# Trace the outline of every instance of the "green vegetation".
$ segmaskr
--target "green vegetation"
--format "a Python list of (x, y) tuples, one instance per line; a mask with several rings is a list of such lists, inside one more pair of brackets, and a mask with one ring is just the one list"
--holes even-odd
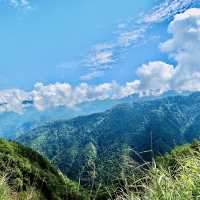
[[(153, 154), (148, 150), (152, 149), (155, 155), (162, 155), (168, 152), (176, 146), (189, 142), (200, 137), (200, 109), (199, 105), (200, 99), (200, 93), (195, 93), (188, 96), (173, 96), (152, 101), (146, 101), (130, 104), (119, 105), (105, 112), (77, 118), (66, 121), (56, 121), (35, 129), (16, 139), (23, 144), (32, 148), (48, 158), (53, 163), (69, 178), (81, 183), (84, 187), (91, 188), (98, 190), (99, 186), (104, 187), (118, 187), (124, 178), (124, 168), (128, 168), (125, 173), (130, 172), (133, 168), (128, 163), (133, 163), (138, 166), (137, 161), (140, 165), (145, 161), (151, 161)], [(139, 155), (134, 152), (141, 152)]]
[(8, 142), (4, 140), (0, 139), (0, 199), (3, 200), (3, 199), (7, 200), (11, 199), (28, 200), (28, 199), (35, 200), (50, 200), (48, 199), (57, 200), (73, 199), (75, 200), (86, 199), (86, 193), (75, 184), (68, 179), (64, 177), (45, 159), (40, 155), (29, 148), (25, 147), (14, 142)]
[(200, 199), (200, 142), (194, 142), (190, 145), (186, 145), (178, 147), (170, 153), (165, 155), (164, 157), (160, 157), (156, 159), (156, 165), (149, 169), (146, 175), (141, 179), (126, 186), (125, 192), (121, 195), (119, 195), (117, 199), (126, 200), (190, 200), (195, 200)]
[[(142, 191), (147, 196), (146, 199), (155, 197), (144, 188), (151, 184), (151, 188), (157, 187), (156, 181), (161, 181), (161, 185), (165, 179), (169, 180), (170, 185), (174, 187), (178, 187), (178, 182), (173, 186), (170, 172), (168, 171), (168, 167), (160, 166), (156, 161), (156, 167), (148, 171), (148, 162), (152, 163), (154, 157), (163, 155), (169, 152), (177, 146), (187, 143), (191, 143), (194, 139), (198, 139), (200, 135), (200, 109), (199, 105), (200, 99), (200, 93), (194, 93), (187, 96), (175, 96), (149, 101), (145, 101), (129, 104), (122, 104), (104, 112), (76, 118), (69, 120), (52, 122), (31, 131), (17, 138), (17, 141), (36, 150), (51, 161), (60, 171), (70, 179), (79, 184), (75, 188), (75, 192), (80, 185), (88, 191), (88, 198), (92, 197), (100, 200), (109, 198), (114, 198), (115, 194), (121, 194), (120, 190), (128, 190), (126, 186), (132, 185), (135, 189), (134, 182), (141, 183), (143, 186), (136, 187), (140, 197)], [(145, 177), (147, 173), (149, 177)]]
[(15, 199), (14, 194), (12, 194), (12, 192), (10, 188), (7, 183), (6, 178), (7, 177), (1, 177), (0, 180), (0, 199), (3, 200), (10, 200)]
[[(145, 163), (145, 165), (136, 165), (135, 161), (126, 160), (126, 167), (129, 165), (132, 171), (127, 172), (125, 166), (122, 170), (124, 173), (120, 174), (123, 178), (117, 187), (107, 187), (107, 194), (105, 191), (95, 195), (95, 191), (91, 191), (93, 194), (87, 193), (83, 190), (78, 189), (77, 185), (71, 182), (60, 174), (44, 159), (38, 154), (29, 149), (22, 146), (16, 143), (0, 140), (0, 189), (0, 200), (57, 200), (73, 199), (77, 200), (86, 199), (108, 199), (109, 194), (111, 199), (124, 200), (195, 200), (200, 199), (200, 142), (195, 141), (190, 145), (184, 145), (177, 147), (169, 153), (156, 158), (156, 160), (151, 163)], [(94, 158), (96, 154), (93, 144), (89, 144), (86, 151), (91, 153), (88, 155)]]

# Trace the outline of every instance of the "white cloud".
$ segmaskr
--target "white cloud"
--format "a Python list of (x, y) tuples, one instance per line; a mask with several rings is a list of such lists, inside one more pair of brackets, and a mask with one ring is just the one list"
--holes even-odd
[[(98, 85), (90, 85), (86, 83), (82, 83), (78, 86), (74, 87), (67, 83), (58, 83), (46, 85), (39, 83), (35, 85), (32, 91), (25, 91), (17, 89), (0, 91), (0, 112), (7, 112), (14, 111), (12, 112), (22, 113), (27, 106), (33, 106), (39, 110), (43, 110), (54, 107), (63, 106), (70, 107), (70, 108), (82, 103), (98, 100), (123, 98), (134, 93), (138, 93), (147, 95), (152, 94), (156, 95), (168, 90), (173, 90), (182, 91), (186, 90), (195, 91), (200, 91), (200, 43), (200, 9), (189, 9), (183, 13), (176, 15), (174, 19), (169, 26), (169, 33), (172, 35), (170, 39), (161, 44), (161, 50), (167, 52), (177, 62), (176, 67), (161, 61), (150, 62), (138, 68), (137, 73), (138, 79), (134, 80), (123, 85), (120, 85), (114, 81), (110, 83), (105, 83)], [(107, 60), (109, 56), (103, 56), (103, 60)], [(99, 46), (100, 50), (103, 47)]]
[(198, 2), (198, 0), (165, 0), (164, 2), (154, 8), (153, 11), (144, 16), (143, 21), (146, 23), (156, 23), (161, 22), (167, 19), (169, 19), (177, 14), (181, 12), (183, 12), (189, 8), (187, 7), (189, 7)]
[(12, 6), (12, 7), (19, 8), (23, 8), (30, 9), (31, 7), (29, 0), (4, 0), (9, 3), (8, 4)]
[(29, 98), (33, 99), (34, 105), (38, 110), (43, 110), (48, 108), (61, 106), (72, 107), (82, 103), (87, 102), (98, 100), (102, 100), (110, 98), (116, 98), (116, 95), (119, 89), (119, 85), (115, 82), (110, 82), (112, 83), (105, 83), (98, 85), (89, 85), (86, 83), (81, 83), (79, 86), (73, 87), (69, 84), (65, 83), (59, 83), (47, 85), (46, 86), (41, 83), (36, 84), (33, 91), (29, 92)]
[(35, 107), (39, 110), (43, 110), (51, 107), (55, 107), (64, 105), (68, 105), (68, 103), (71, 107), (70, 102), (72, 90), (71, 85), (67, 84), (68, 83), (60, 84), (61, 83), (51, 84), (46, 86), (41, 83), (37, 83), (34, 87), (34, 90), (30, 92), (29, 93), (29, 98), (33, 100), (34, 104)]
[(20, 113), (24, 110), (23, 109), (22, 101), (28, 97), (27, 93), (21, 90), (17, 89), (13, 89), (11, 90), (6, 90), (0, 91), (0, 112), (8, 112), (13, 111), (19, 113)]
[(126, 86), (123, 86), (119, 87), (119, 90), (116, 95), (115, 98), (121, 98), (126, 97), (132, 94), (140, 92), (139, 91), (138, 89), (141, 83), (139, 80), (136, 80), (132, 82), (128, 82), (124, 85)]
[(183, 13), (176, 15), (173, 20), (170, 24), (168, 30), (172, 37), (168, 40), (161, 44), (161, 50), (165, 52), (169, 53), (170, 57), (176, 61), (176, 66), (174, 66), (158, 61), (150, 63), (139, 68), (137, 72), (140, 82), (140, 84), (138, 88), (138, 92), (143, 91), (158, 90), (161, 92), (168, 90), (187, 91), (200, 91), (200, 58), (199, 60), (200, 52), (200, 9), (196, 8), (192, 8), (187, 10)]
[(76, 108), (77, 105), (85, 102), (89, 102), (97, 100), (113, 99), (117, 99), (122, 98), (131, 94), (137, 92), (137, 89), (140, 82), (136, 80), (136, 81), (128, 83), (123, 86), (118, 84), (114, 81), (109, 83), (105, 83), (97, 85), (89, 85), (86, 83), (82, 83), (78, 86), (74, 87), (67, 83), (58, 83), (46, 85), (42, 83), (37, 83), (32, 91), (25, 91), (17, 89), (7, 90), (2, 90), (0, 93), (0, 112), (11, 112), (22, 113), (27, 107), (32, 106), (38, 110), (42, 111), (51, 108), (55, 107), (64, 106), (70, 108)]
[(156, 61), (158, 62), (150, 62), (149, 64), (141, 66), (137, 71), (138, 76), (140, 81), (139, 90), (145, 91), (152, 90), (156, 90), (165, 91), (169, 89), (170, 89), (170, 87), (169, 83), (173, 76), (175, 71), (173, 66), (160, 61)]
[(119, 35), (118, 40), (118, 46), (122, 46), (127, 47), (131, 45), (135, 42), (137, 42), (139, 38), (143, 37), (143, 33), (145, 32), (147, 27), (146, 26), (142, 26), (142, 27), (135, 30), (124, 32)]
[(102, 76), (104, 72), (102, 71), (95, 71), (91, 72), (87, 74), (80, 77), (81, 80), (84, 81), (93, 80), (91, 79), (97, 78)]
[[(105, 71), (113, 67), (111, 66), (116, 63), (118, 59), (119, 59), (123, 56), (125, 51), (132, 47), (137, 46), (142, 43), (143, 43), (145, 34), (149, 29), (153, 25), (170, 19), (178, 13), (183, 12), (192, 6), (196, 4), (200, 5), (199, 0), (165, 0), (158, 5), (153, 8), (150, 12), (146, 14), (141, 16), (138, 20), (134, 19), (129, 24), (120, 22), (119, 26), (119, 34), (114, 41), (96, 45), (95, 48), (92, 48), (87, 59), (85, 63), (88, 68), (88, 74), (94, 73), (94, 71), (101, 72)], [(97, 78), (92, 75), (90, 79)], [(105, 73), (101, 73), (102, 75)]]
[[(83, 83), (76, 87), (72, 87), (69, 83), (57, 83), (53, 84), (45, 85), (41, 83), (37, 83), (32, 91), (25, 91), (17, 89), (9, 90), (4, 90), (0, 92), (0, 112), (13, 112), (22, 113), (24, 109), (28, 106), (32, 106), (41, 111), (49, 108), (63, 106), (70, 107), (70, 108), (74, 107), (78, 104), (91, 101), (108, 99), (109, 98), (117, 98), (116, 95), (119, 90), (119, 85), (116, 82), (106, 83), (94, 86)], [(23, 101), (29, 102), (31, 103), (24, 104)]]
[(171, 81), (171, 86), (173, 89), (177, 89), (200, 90), (200, 62), (199, 58), (200, 54), (200, 9), (194, 8), (190, 9), (183, 13), (175, 16), (174, 20), (170, 23), (168, 32), (172, 34), (172, 38), (167, 41), (161, 45), (161, 50), (167, 52), (176, 60), (177, 64), (176, 68), (175, 73)]
[(91, 58), (91, 62), (94, 66), (108, 64), (113, 62), (112, 55), (113, 57), (113, 55), (112, 51), (99, 51), (98, 53), (97, 51), (95, 56)]
[[(168, 89), (167, 84), (173, 73), (173, 67), (164, 63), (160, 62), (154, 62), (144, 65), (138, 69), (138, 75), (139, 79), (122, 85), (117, 84), (115, 81), (109, 83), (105, 83), (97, 85), (90, 85), (86, 83), (82, 83), (78, 86), (74, 87), (67, 83), (58, 83), (46, 85), (42, 83), (36, 83), (32, 91), (25, 91), (16, 89), (10, 90), (4, 90), (0, 92), (0, 112), (13, 112), (22, 113), (28, 106), (32, 106), (41, 111), (51, 108), (56, 107), (63, 106), (71, 108), (75, 107), (79, 104), (86, 102), (89, 102), (97, 100), (114, 99), (119, 99), (130, 95), (134, 93), (142, 93), (143, 91), (147, 92), (152, 89), (155, 90), (164, 91)], [(28, 102), (25, 104), (22, 102)]]

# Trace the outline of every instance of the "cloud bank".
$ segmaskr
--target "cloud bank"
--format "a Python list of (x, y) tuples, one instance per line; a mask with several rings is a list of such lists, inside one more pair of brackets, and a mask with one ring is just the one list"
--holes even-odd
[(83, 83), (76, 87), (72, 87), (69, 83), (59, 83), (47, 85), (40, 83), (35, 84), (33, 91), (27, 92), (22, 90), (16, 89), (8, 90), (4, 90), (0, 92), (0, 112), (13, 112), (22, 113), (26, 107), (32, 106), (41, 111), (45, 110), (49, 108), (63, 106), (67, 107), (72, 108), (79, 104), (86, 102), (98, 100), (113, 99), (117, 98), (122, 97), (125, 92), (126, 87), (119, 86), (116, 82), (106, 83), (94, 86), (89, 85), (85, 83)]

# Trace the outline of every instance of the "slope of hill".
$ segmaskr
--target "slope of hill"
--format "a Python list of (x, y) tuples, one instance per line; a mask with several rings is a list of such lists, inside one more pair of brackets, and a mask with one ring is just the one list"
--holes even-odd
[(74, 108), (61, 107), (48, 109), (49, 110), (39, 111), (33, 107), (26, 108), (23, 113), (24, 114), (19, 114), (14, 112), (10, 112), (0, 113), (0, 136), (6, 138), (10, 139), (14, 139), (17, 136), (45, 123), (48, 122), (56, 120), (66, 120), (78, 116), (91, 114), (97, 112), (101, 112), (106, 110), (119, 103), (131, 101), (129, 100), (133, 98), (127, 98), (129, 99), (115, 100), (106, 100), (90, 102), (78, 105)]
[(8, 142), (4, 140), (0, 139), (0, 195), (0, 199), (12, 200), (16, 199), (27, 200), (63, 200), (72, 199), (76, 200), (85, 199), (84, 192), (79, 192), (78, 187), (73, 183), (66, 178), (60, 173), (45, 159), (42, 156), (30, 149), (14, 142)]
[[(124, 177), (124, 170), (130, 163), (134, 163), (134, 160), (141, 162), (144, 160), (150, 161), (154, 154), (158, 155), (163, 154), (169, 151), (177, 145), (192, 141), (200, 136), (200, 93), (194, 93), (188, 96), (173, 96), (151, 101), (144, 101), (136, 103), (119, 105), (105, 112), (77, 118), (67, 121), (57, 121), (35, 129), (28, 133), (18, 138), (19, 142), (31, 147), (47, 157), (58, 166), (60, 170), (66, 174), (70, 178), (74, 180), (81, 180), (82, 184), (87, 186), (100, 185), (107, 185), (118, 184), (120, 180)], [(128, 167), (127, 173), (134, 167)], [(140, 152), (140, 155), (134, 152)]]

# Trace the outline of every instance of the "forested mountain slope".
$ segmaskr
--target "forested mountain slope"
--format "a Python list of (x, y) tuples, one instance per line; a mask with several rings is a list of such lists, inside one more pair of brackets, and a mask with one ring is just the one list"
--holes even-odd
[[(70, 178), (74, 180), (81, 180), (82, 185), (90, 186), (96, 184), (109, 185), (113, 183), (113, 180), (120, 180), (124, 175), (124, 170), (129, 162), (139, 161), (140, 163), (144, 160), (151, 161), (152, 156), (163, 154), (169, 151), (177, 145), (187, 143), (200, 136), (200, 93), (194, 93), (187, 96), (173, 96), (151, 101), (145, 101), (129, 104), (125, 104), (119, 105), (105, 112), (77, 118), (67, 121), (56, 121), (35, 129), (19, 137), (18, 141), (38, 151), (49, 158), (55, 164)], [(139, 156), (136, 152), (140, 152)]]

